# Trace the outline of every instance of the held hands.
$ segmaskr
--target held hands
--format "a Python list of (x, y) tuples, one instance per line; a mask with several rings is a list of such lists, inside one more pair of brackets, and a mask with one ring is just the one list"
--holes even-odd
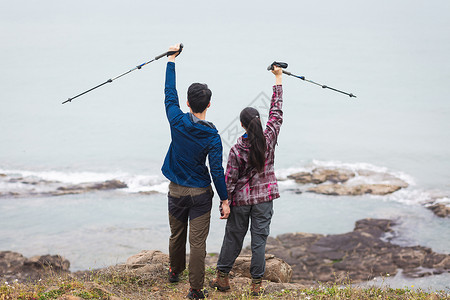
[[(180, 43), (169, 47), (168, 51), (176, 51), (180, 50)], [(175, 58), (178, 54), (179, 53), (175, 53), (175, 54), (168, 56), (168, 61), (171, 62), (175, 62)]]
[(221, 215), (220, 219), (227, 219), (230, 213), (230, 209), (229, 202), (228, 200), (223, 200), (225, 201), (221, 201), (220, 208)]

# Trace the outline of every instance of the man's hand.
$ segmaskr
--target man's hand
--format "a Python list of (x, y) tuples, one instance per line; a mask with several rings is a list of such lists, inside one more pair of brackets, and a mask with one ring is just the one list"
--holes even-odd
[(276, 85), (281, 85), (282, 83), (282, 68), (275, 65), (274, 64), (273, 69), (271, 72), (275, 75), (276, 79)]
[[(180, 44), (175, 44), (177, 45), (170, 46), (168, 50), (169, 51), (178, 51), (180, 48)], [(168, 61), (171, 62), (175, 62), (175, 57), (176, 57), (178, 53), (175, 53), (175, 54), (168, 56)]]
[(221, 208), (220, 206), (221, 215), (220, 219), (227, 219), (230, 213), (230, 207), (228, 201), (229, 200), (225, 200), (221, 202)]

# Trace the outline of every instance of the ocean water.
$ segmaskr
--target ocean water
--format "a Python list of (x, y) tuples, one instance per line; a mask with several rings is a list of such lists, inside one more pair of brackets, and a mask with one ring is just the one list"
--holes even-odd
[[(246, 105), (258, 105), (263, 115), (274, 79), (265, 67), (275, 60), (288, 62), (291, 73), (358, 95), (356, 99), (289, 77), (283, 78), (284, 98), (284, 121), (276, 154), (277, 175), (282, 178), (297, 171), (323, 166), (375, 170), (395, 175), (410, 183), (408, 188), (387, 196), (332, 197), (303, 193), (299, 195), (289, 191), (299, 187), (292, 181), (281, 181), (282, 195), (276, 202), (271, 231), (273, 236), (287, 232), (306, 232), (332, 234), (352, 231), (355, 221), (366, 217), (391, 218), (398, 221), (396, 243), (404, 245), (423, 245), (442, 253), (450, 253), (450, 221), (435, 216), (422, 205), (429, 200), (450, 204), (450, 112), (448, 81), (450, 77), (449, 53), (450, 5), (449, 1), (323, 1), (319, 3), (305, 1), (249, 2), (210, 3), (205, 1), (160, 3), (109, 1), (107, 5), (85, 1), (28, 1), (0, 2), (0, 81), (0, 174), (6, 174), (8, 180), (0, 180), (0, 193), (18, 192), (19, 197), (0, 197), (0, 250), (13, 250), (27, 255), (60, 254), (71, 260), (71, 270), (95, 268), (119, 262), (143, 249), (159, 249), (166, 253), (169, 234), (166, 197), (167, 183), (159, 171), (171, 138), (162, 103), (166, 59), (161, 59), (66, 104), (61, 102), (161, 54), (172, 44), (183, 42), (185, 47), (177, 62), (177, 85), (182, 109), (186, 110), (186, 89), (193, 82), (207, 82), (213, 93), (212, 105), (206, 116), (221, 132), (226, 153), (240, 131), (237, 116)], [(100, 182), (116, 178), (127, 183), (128, 189), (54, 197), (42, 195), (59, 185)], [(390, 283), (395, 286), (412, 285), (435, 289), (448, 288), (448, 275), (409, 281), (399, 276)], [(224, 227), (215, 204), (207, 251), (219, 252)], [(25, 178), (40, 184), (23, 184), (10, 178)], [(159, 191), (148, 196), (138, 192)]]

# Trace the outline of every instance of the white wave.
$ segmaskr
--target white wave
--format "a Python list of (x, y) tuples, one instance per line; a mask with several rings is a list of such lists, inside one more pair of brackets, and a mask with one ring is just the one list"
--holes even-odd
[(123, 177), (118, 179), (127, 184), (128, 188), (123, 190), (131, 193), (146, 192), (153, 191), (161, 193), (168, 193), (168, 181), (161, 176), (151, 175), (128, 175), (130, 176)]
[(277, 179), (282, 180), (288, 180), (288, 178), (287, 178), (289, 175), (301, 172), (310, 172), (315, 168), (304, 166), (306, 167), (293, 167), (281, 169), (276, 169), (275, 172)]
[(450, 197), (442, 197), (444, 198), (440, 198), (436, 199), (434, 203), (444, 204), (449, 207), (450, 207)]
[(406, 182), (410, 185), (415, 185), (415, 181), (414, 181), (413, 177), (403, 172), (390, 170), (390, 169), (386, 167), (376, 166), (372, 164), (363, 162), (347, 163), (342, 162), (338, 161), (325, 161), (313, 160), (313, 165), (317, 167), (338, 168), (343, 168), (348, 169), (358, 174), (358, 170), (371, 171), (381, 173), (385, 173), (396, 177)]
[(0, 173), (7, 174), (8, 176), (19, 177), (33, 177), (38, 178), (42, 180), (49, 181), (55, 181), (63, 183), (73, 184), (77, 184), (89, 182), (99, 182), (116, 179), (127, 175), (127, 173), (119, 172), (106, 173), (94, 172), (80, 171), (82, 172), (75, 172), (71, 171), (67, 172), (51, 170), (45, 171), (14, 170), (8, 170), (0, 169)]
[[(21, 194), (20, 191), (28, 193), (43, 193), (48, 192), (62, 186), (75, 185), (79, 184), (103, 182), (110, 180), (118, 180), (127, 184), (127, 188), (120, 191), (132, 193), (154, 191), (164, 193), (168, 192), (168, 181), (161, 175), (150, 175), (132, 174), (125, 172), (103, 172), (73, 171), (66, 172), (53, 170), (41, 171), (19, 170), (12, 170), (0, 169), (0, 174), (5, 174), (4, 179), (0, 178), (0, 191), (7, 192), (12, 192)], [(34, 184), (26, 184), (31, 181)]]
[[(276, 175), (279, 180), (280, 190), (286, 190), (296, 188), (301, 188), (302, 186), (295, 183), (295, 181), (287, 178), (289, 175), (301, 172), (310, 172), (316, 168), (339, 169), (349, 169), (357, 175), (346, 183), (351, 184), (386, 184), (398, 182), (397, 178), (409, 184), (409, 186), (391, 194), (383, 196), (371, 195), (367, 195), (367, 197), (377, 198), (383, 201), (392, 201), (401, 203), (407, 205), (424, 205), (438, 203), (442, 203), (450, 207), (450, 196), (448, 192), (430, 190), (428, 191), (416, 188), (414, 178), (404, 172), (391, 170), (386, 167), (373, 165), (373, 164), (361, 162), (349, 163), (338, 161), (325, 161), (315, 160), (302, 166), (280, 169), (276, 170)], [(365, 171), (376, 172), (372, 175), (359, 175)]]
[(413, 177), (403, 172), (390, 170), (386, 167), (375, 166), (375, 165), (368, 163), (360, 162), (350, 163), (346, 163), (339, 161), (328, 161), (312, 160), (312, 162), (304, 165), (304, 166), (293, 167), (281, 169), (277, 169), (275, 172), (278, 179), (282, 180), (286, 180), (288, 175), (300, 172), (310, 172), (317, 168), (340, 169), (347, 169), (352, 171), (357, 174), (354, 180), (359, 180), (359, 183), (374, 183), (375, 178), (366, 176), (358, 176), (358, 172), (362, 171), (370, 171), (380, 173), (388, 174), (398, 178), (404, 181), (410, 185), (416, 185)]
[(412, 205), (423, 204), (428, 202), (432, 199), (430, 194), (429, 192), (417, 189), (402, 189), (394, 193), (384, 196), (383, 196), (386, 200), (391, 201), (397, 202), (408, 205)]

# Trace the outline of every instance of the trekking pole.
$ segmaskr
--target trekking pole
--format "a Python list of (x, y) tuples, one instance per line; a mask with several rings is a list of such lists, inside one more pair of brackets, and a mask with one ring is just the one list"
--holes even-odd
[(74, 99), (87, 93), (104, 85), (108, 83), (110, 83), (119, 78), (137, 69), (141, 69), (144, 66), (165, 56), (169, 56), (178, 53), (177, 56), (182, 52), (183, 47), (184, 47), (182, 43), (180, 43), (180, 45), (179, 50), (175, 51), (168, 51), (164, 53), (157, 56), (151, 60), (141, 64), (128, 71), (106, 81), (94, 87), (67, 100), (61, 103), (64, 104), (70, 102)]
[[(356, 95), (351, 94), (353, 93), (348, 93), (319, 83), (307, 79), (303, 76), (299, 76), (291, 73), (291, 72), (284, 70), (282, 70), (283, 73), (287, 75), (292, 76), (319, 86), (320, 86), (325, 89), (325, 88), (344, 94), (349, 96), (350, 97), (355, 97), (356, 99)], [(283, 68), (283, 69), (287, 68), (288, 64), (287, 63), (279, 62), (274, 62), (266, 69), (269, 70), (273, 70), (273, 66), (277, 66)]]

